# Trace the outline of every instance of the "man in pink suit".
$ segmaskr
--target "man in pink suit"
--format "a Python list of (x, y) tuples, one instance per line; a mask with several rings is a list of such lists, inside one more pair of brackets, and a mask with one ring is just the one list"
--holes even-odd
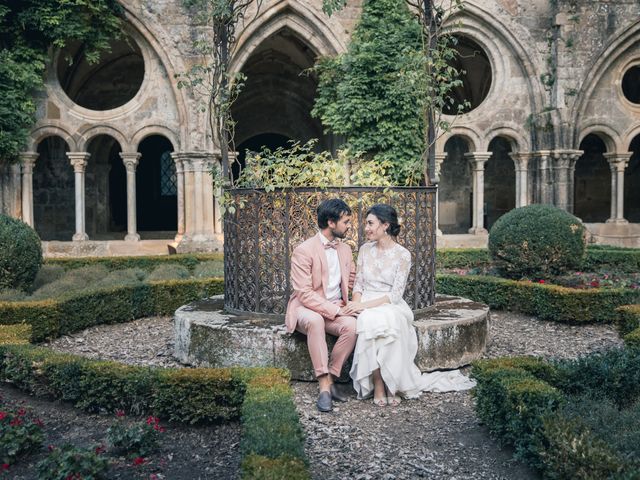
[[(339, 377), (343, 364), (354, 348), (356, 340), (356, 318), (342, 313), (348, 299), (348, 291), (352, 288), (355, 275), (355, 265), (353, 261), (351, 248), (345, 243), (338, 241), (346, 236), (351, 226), (351, 210), (345, 202), (339, 199), (330, 199), (322, 202), (317, 209), (319, 232), (295, 248), (291, 260), (291, 283), (293, 291), (288, 304), (285, 320), (288, 332), (298, 331), (306, 335), (308, 347), (315, 374), (319, 383), (320, 392), (317, 403), (318, 409), (323, 412), (332, 411), (332, 400), (346, 401), (345, 397), (338, 391), (333, 379)], [(339, 337), (329, 358), (326, 337), (326, 333)]]

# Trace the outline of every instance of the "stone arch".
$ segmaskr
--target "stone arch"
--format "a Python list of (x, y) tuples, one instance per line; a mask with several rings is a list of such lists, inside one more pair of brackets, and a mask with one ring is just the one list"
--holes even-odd
[(484, 211), (486, 218), (484, 225), (489, 230), (498, 218), (512, 209), (516, 207), (516, 193), (515, 162), (509, 155), (517, 151), (518, 142), (515, 137), (503, 135), (495, 135), (489, 143), (488, 149), (492, 154), (485, 166), (485, 183), (484, 200), (485, 206)]
[(472, 179), (471, 168), (465, 154), (475, 151), (473, 141), (469, 136), (461, 134), (452, 134), (442, 144), (443, 151), (446, 152), (446, 156), (440, 167), (439, 200), (438, 207), (439, 227), (444, 234), (466, 234), (471, 226), (472, 204), (471, 200), (472, 194)]
[(147, 126), (140, 128), (133, 136), (130, 143), (130, 147), (132, 152), (138, 151), (139, 146), (142, 141), (149, 136), (156, 135), (166, 137), (173, 146), (174, 150), (179, 151), (181, 147), (180, 137), (173, 130), (161, 125), (147, 125)]
[[(250, 27), (240, 40), (231, 67), (233, 71), (242, 71), (247, 77), (244, 88), (232, 106), (232, 115), (236, 123), (234, 139), (239, 150), (238, 162), (242, 165), (244, 158), (244, 146), (252, 143), (258, 136), (269, 139), (283, 136), (289, 139), (304, 142), (312, 138), (320, 139), (319, 148), (327, 149), (332, 147), (331, 137), (325, 136), (320, 121), (310, 115), (316, 95), (317, 79), (314, 74), (306, 75), (301, 74), (314, 65), (318, 56), (337, 53), (335, 42), (319, 29), (323, 22), (313, 23), (316, 14), (302, 5), (292, 5), (288, 2), (281, 2), (258, 17), (254, 29)], [(281, 145), (269, 144), (270, 149)], [(279, 115), (272, 115), (275, 110)]]
[(480, 151), (486, 151), (486, 141), (481, 137), (477, 133), (474, 129), (465, 126), (455, 125), (447, 132), (446, 132), (439, 137), (436, 142), (436, 150), (440, 152), (445, 152), (445, 147), (448, 141), (455, 136), (463, 139), (468, 146), (469, 152)]
[(53, 129), (36, 137), (37, 141), (34, 145), (34, 149), (38, 154), (33, 171), (33, 226), (43, 241), (56, 240), (70, 241), (75, 231), (75, 208), (74, 171), (66, 154), (73, 148), (64, 136), (55, 133), (60, 131)]
[(488, 145), (490, 145), (491, 141), (498, 137), (504, 138), (511, 146), (511, 152), (526, 152), (531, 151), (531, 147), (530, 143), (520, 132), (515, 126), (507, 125), (496, 125), (487, 131), (485, 135), (484, 142)]
[(76, 140), (67, 128), (57, 125), (50, 125), (42, 125), (35, 128), (31, 133), (29, 143), (28, 151), (35, 151), (40, 143), (45, 139), (49, 137), (61, 137), (66, 143), (68, 145), (69, 151), (78, 151), (77, 141)]
[(337, 30), (327, 24), (327, 17), (299, 2), (294, 3), (287, 0), (283, 0), (264, 11), (257, 19), (246, 27), (239, 36), (230, 66), (230, 72), (240, 72), (250, 56), (260, 44), (280, 30), (286, 27), (308, 43), (317, 56), (327, 56), (334, 55), (346, 51), (346, 45), (336, 37), (333, 32)]
[[(579, 148), (584, 152), (576, 162), (574, 177), (574, 213), (586, 223), (597, 223), (604, 222), (610, 217), (611, 209), (611, 172), (604, 153), (611, 153), (605, 140), (608, 136), (601, 132), (595, 133), (590, 133), (580, 140)], [(612, 144), (610, 137), (608, 142)]]
[[(586, 69), (588, 75), (577, 94), (577, 100), (574, 104), (570, 112), (570, 125), (574, 125), (573, 138), (576, 146), (584, 139), (582, 120), (584, 118), (590, 102), (597, 87), (603, 79), (620, 59), (634, 51), (632, 46), (640, 41), (640, 22), (636, 22), (614, 35), (609, 43), (603, 47), (602, 51), (598, 54), (592, 57), (596, 59), (590, 67)], [(635, 56), (640, 58), (640, 54)]]
[(86, 151), (87, 147), (95, 137), (102, 135), (106, 135), (111, 137), (119, 143), (120, 147), (124, 150), (130, 142), (121, 131), (115, 127), (108, 125), (96, 125), (79, 131), (78, 146), (79, 151)]
[(633, 126), (627, 130), (627, 132), (623, 135), (623, 139), (622, 143), (623, 147), (620, 151), (631, 151), (631, 144), (640, 134), (640, 124)]
[[(522, 28), (516, 33), (492, 13), (484, 9), (479, 5), (470, 1), (465, 3), (464, 8), (456, 12), (447, 19), (447, 24), (452, 27), (453, 32), (470, 37), (484, 49), (492, 65), (494, 80), (487, 98), (491, 98), (493, 92), (504, 91), (505, 73), (512, 69), (506, 64), (506, 56), (500, 54), (501, 49), (511, 53), (510, 60), (516, 62), (526, 84), (528, 96), (526, 103), (532, 113), (541, 110), (545, 100), (544, 92), (539, 83), (530, 81), (539, 77), (540, 72), (537, 66), (540, 62), (534, 60), (531, 53), (532, 49), (526, 47), (522, 39), (530, 39), (532, 44), (533, 40), (528, 32)], [(480, 119), (482, 115), (479, 108), (465, 115), (473, 119)]]
[(582, 129), (579, 133), (578, 137), (579, 141), (578, 145), (589, 135), (595, 135), (603, 141), (606, 147), (606, 152), (612, 153), (610, 152), (623, 151), (624, 149), (620, 136), (611, 126), (598, 123), (595, 123)]

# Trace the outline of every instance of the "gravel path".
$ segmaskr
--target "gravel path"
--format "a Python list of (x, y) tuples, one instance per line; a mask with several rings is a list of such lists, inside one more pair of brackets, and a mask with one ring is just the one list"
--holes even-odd
[[(468, 479), (537, 479), (537, 474), (511, 458), (512, 451), (501, 448), (489, 435), (486, 428), (478, 423), (473, 410), (473, 400), (468, 392), (439, 394), (427, 393), (417, 400), (406, 401), (396, 408), (379, 408), (368, 402), (359, 402), (353, 394), (347, 403), (337, 405), (332, 414), (319, 414), (314, 407), (318, 388), (315, 383), (294, 382), (296, 404), (307, 435), (306, 448), (311, 464), (312, 477), (316, 479), (404, 479), (421, 478), (457, 480)], [(508, 312), (492, 312), (491, 331), (492, 340), (485, 356), (490, 358), (508, 355), (538, 355), (547, 358), (570, 358), (622, 344), (613, 326), (606, 325), (566, 325), (541, 321), (529, 316)], [(51, 342), (51, 348), (60, 351), (145, 365), (177, 366), (170, 356), (173, 345), (173, 332), (171, 318), (155, 317), (120, 325), (101, 326)]]

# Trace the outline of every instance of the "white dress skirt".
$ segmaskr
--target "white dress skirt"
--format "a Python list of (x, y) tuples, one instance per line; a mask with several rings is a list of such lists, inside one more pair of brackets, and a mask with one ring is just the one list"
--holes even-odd
[(357, 316), (357, 338), (350, 375), (359, 399), (366, 398), (373, 394), (372, 372), (379, 368), (384, 381), (391, 394), (398, 394), (406, 398), (416, 398), (424, 391), (441, 392), (467, 390), (475, 386), (475, 382), (464, 375), (458, 370), (421, 373), (414, 361), (418, 347), (417, 336), (413, 322), (413, 312), (402, 297), (411, 263), (410, 252), (396, 244), (392, 249), (378, 251), (375, 243), (367, 243), (361, 247), (358, 258), (358, 269), (353, 291), (362, 293), (361, 301), (366, 302), (386, 295), (393, 302), (373, 308), (366, 309)]

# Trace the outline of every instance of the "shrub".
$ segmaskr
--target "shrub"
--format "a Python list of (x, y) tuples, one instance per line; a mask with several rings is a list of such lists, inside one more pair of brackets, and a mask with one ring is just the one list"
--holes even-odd
[(615, 309), (618, 313), (617, 324), (618, 329), (621, 335), (625, 335), (640, 327), (640, 305), (625, 305)]
[(640, 349), (640, 327), (623, 336), (624, 344), (629, 348)]
[(43, 440), (42, 423), (40, 419), (31, 417), (24, 408), (16, 409), (9, 405), (1, 405), (2, 411), (0, 411), (0, 460), (6, 464), (12, 464), (20, 456), (31, 451), (37, 450), (41, 445)]
[(159, 265), (149, 274), (147, 279), (150, 281), (157, 281), (170, 280), (185, 279), (190, 277), (190, 272), (186, 267), (176, 264), (167, 264), (163, 265)]
[(59, 279), (64, 276), (65, 272), (64, 268), (59, 265), (49, 265), (45, 263), (40, 269), (37, 274), (32, 286), (32, 290), (37, 290), (43, 287), (44, 285), (49, 284)]
[(224, 256), (220, 253), (187, 254), (147, 256), (99, 257), (71, 258), (65, 258), (47, 259), (45, 264), (61, 266), (66, 270), (71, 270), (86, 266), (95, 265), (102, 265), (110, 271), (131, 268), (139, 268), (147, 272), (152, 271), (156, 266), (168, 263), (181, 265), (192, 271), (200, 262), (214, 261), (222, 263)]
[(512, 210), (498, 219), (491, 229), (489, 237), (489, 252), (496, 266), (504, 276), (512, 278), (545, 278), (551, 275), (564, 273), (570, 269), (575, 269), (581, 266), (585, 250), (585, 229), (580, 220), (567, 212), (551, 205), (530, 205)]
[(224, 274), (224, 266), (222, 262), (214, 261), (206, 261), (196, 265), (193, 274), (194, 278), (201, 278), (222, 277)]
[(77, 447), (69, 444), (65, 444), (61, 447), (51, 449), (49, 455), (37, 465), (38, 479), (42, 480), (77, 479), (85, 478), (90, 479), (100, 479), (104, 478), (108, 469), (108, 461), (99, 454), (99, 448), (95, 448), (90, 449)]
[(42, 264), (42, 252), (40, 239), (34, 230), (26, 224), (13, 218), (0, 214), (0, 289), (10, 288), (27, 290), (31, 287)]
[(142, 422), (137, 422), (131, 425), (125, 425), (124, 412), (118, 411), (116, 415), (117, 419), (116, 423), (108, 428), (107, 432), (109, 443), (115, 448), (131, 457), (145, 457), (158, 450), (160, 434), (166, 430), (161, 426), (158, 418), (151, 416)]
[(27, 296), (27, 292), (17, 289), (5, 289), (0, 291), (0, 302), (11, 302), (20, 301), (24, 300)]
[(104, 279), (109, 275), (109, 271), (102, 265), (91, 265), (68, 271), (60, 278), (50, 283), (46, 284), (32, 294), (29, 300), (38, 300), (67, 298), (89, 288), (99, 281)]
[(137, 268), (128, 268), (130, 269), (117, 270), (109, 272), (108, 275), (91, 285), (91, 290), (105, 289), (109, 289), (117, 287), (138, 285), (147, 278), (147, 274), (144, 270)]
[(17, 324), (13, 325), (0, 325), (0, 345), (13, 344), (28, 344), (32, 333), (32, 327), (27, 324)]

